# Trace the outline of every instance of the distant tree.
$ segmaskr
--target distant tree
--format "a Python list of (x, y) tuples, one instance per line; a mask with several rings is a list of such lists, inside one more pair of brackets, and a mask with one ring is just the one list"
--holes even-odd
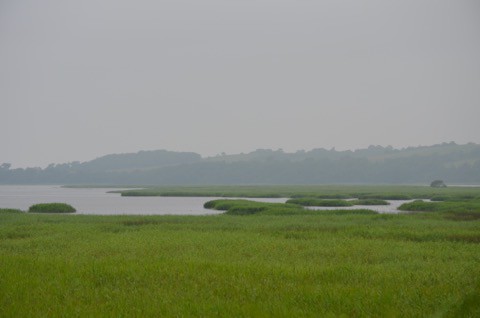
[(431, 182), (430, 186), (436, 188), (443, 188), (447, 187), (443, 180), (435, 180)]
[(0, 169), (9, 170), (11, 166), (11, 164), (9, 163), (4, 163), (0, 165)]

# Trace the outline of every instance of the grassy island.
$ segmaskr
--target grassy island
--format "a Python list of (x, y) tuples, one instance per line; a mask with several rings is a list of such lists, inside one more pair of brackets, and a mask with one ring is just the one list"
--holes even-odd
[(349, 207), (354, 205), (352, 202), (344, 200), (336, 199), (327, 199), (307, 198), (298, 198), (294, 199), (290, 199), (286, 202), (292, 204), (297, 204), (303, 206), (307, 206), (328, 207)]
[(384, 200), (380, 199), (360, 199), (356, 200), (349, 201), (351, 202), (355, 205), (372, 206), (389, 205), (390, 203)]
[(373, 206), (384, 205), (390, 205), (387, 201), (379, 199), (365, 199), (351, 200), (329, 199), (307, 198), (296, 198), (287, 200), (287, 203), (296, 204), (303, 206), (329, 207), (349, 207), (357, 205)]
[(72, 213), (76, 212), (76, 209), (70, 205), (65, 203), (39, 203), (41, 204), (37, 204), (30, 206), (28, 212), (33, 213)]
[(279, 215), (309, 213), (298, 205), (292, 204), (274, 203), (258, 202), (246, 200), (213, 200), (205, 203), (204, 206), (206, 208), (224, 211), (226, 211), (225, 214), (235, 215), (262, 214), (274, 214)]

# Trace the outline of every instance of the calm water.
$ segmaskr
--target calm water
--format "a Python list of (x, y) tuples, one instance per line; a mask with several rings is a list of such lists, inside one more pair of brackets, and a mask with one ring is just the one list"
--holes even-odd
[[(99, 189), (63, 188), (59, 186), (8, 186), (0, 185), (0, 208), (12, 208), (26, 210), (32, 205), (38, 203), (60, 202), (69, 204), (77, 208), (77, 213), (82, 214), (110, 215), (114, 214), (161, 215), (173, 214), (178, 215), (196, 215), (219, 214), (224, 212), (202, 208), (205, 202), (219, 198), (215, 197), (123, 197), (118, 194), (106, 192), (117, 189), (103, 188)], [(399, 213), (398, 206), (408, 201), (391, 201), (389, 206), (364, 206), (342, 207), (309, 207), (309, 209), (318, 210), (357, 209), (370, 209), (382, 213)], [(282, 198), (271, 198), (265, 199), (253, 198), (254, 201), (283, 203), (288, 199)]]
[[(379, 213), (386, 213), (390, 214), (395, 213), (400, 213), (404, 212), (402, 211), (397, 210), (397, 208), (404, 203), (411, 202), (414, 200), (385, 200), (390, 203), (390, 205), (378, 206), (365, 206), (357, 205), (349, 207), (307, 207), (308, 209), (315, 210), (344, 210), (363, 209), (367, 209), (375, 211)], [(430, 201), (428, 200), (423, 200), (426, 201)]]
[[(150, 215), (152, 214), (161, 215), (173, 214), (178, 215), (194, 215), (217, 214), (224, 212), (202, 208), (204, 203), (217, 198), (211, 197), (123, 197), (117, 194), (107, 192), (113, 190), (120, 190), (107, 188), (97, 189), (91, 189), (63, 188), (59, 186), (8, 186), (0, 185), (0, 208), (12, 208), (26, 210), (32, 205), (37, 203), (60, 202), (69, 204), (76, 208), (78, 214), (96, 214), (100, 215), (123, 214)], [(278, 202), (283, 203), (287, 199), (275, 198), (270, 199), (249, 199), (252, 200), (266, 202)]]

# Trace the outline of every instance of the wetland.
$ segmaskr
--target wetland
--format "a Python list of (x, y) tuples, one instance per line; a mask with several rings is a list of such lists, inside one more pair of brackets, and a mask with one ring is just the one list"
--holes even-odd
[[(8, 317), (31, 316), (176, 316), (253, 317), (264, 316), (287, 317), (347, 316), (364, 317), (479, 317), (480, 310), (480, 209), (478, 188), (451, 188), (435, 190), (424, 187), (367, 187), (357, 186), (254, 188), (238, 187), (223, 188), (223, 193), (217, 192), (221, 187), (162, 189), (204, 195), (196, 198), (202, 209), (216, 214), (188, 215), (91, 215), (80, 211), (72, 214), (24, 213), (25, 208), (0, 209), (0, 316)], [(313, 198), (338, 197), (362, 199), (362, 195), (375, 200), (408, 196), (409, 206), (415, 213), (381, 214), (372, 209), (392, 205), (361, 207), (327, 207), (335, 210), (311, 210), (297, 204), (285, 203), (286, 198)], [(91, 190), (90, 197), (111, 196), (119, 200), (182, 199), (186, 197), (122, 197), (117, 193), (106, 194), (104, 189)], [(260, 202), (244, 198), (256, 192), (256, 198), (275, 192), (278, 201)], [(42, 201), (54, 202), (60, 200), (44, 193)]]

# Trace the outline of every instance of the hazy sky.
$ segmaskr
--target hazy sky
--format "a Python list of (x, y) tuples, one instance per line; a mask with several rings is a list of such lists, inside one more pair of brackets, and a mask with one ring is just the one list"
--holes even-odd
[(76, 160), (85, 161), (105, 154), (157, 149), (192, 151), (205, 155), (246, 152), (261, 148), (282, 148), (286, 151), (317, 148), (357, 149), (373, 144), (398, 147), (432, 144), (451, 141), (480, 143), (480, 1), (476, 0), (196, 0), (100, 0), (0, 0), (0, 162), (11, 162), (14, 167), (39, 166)]

